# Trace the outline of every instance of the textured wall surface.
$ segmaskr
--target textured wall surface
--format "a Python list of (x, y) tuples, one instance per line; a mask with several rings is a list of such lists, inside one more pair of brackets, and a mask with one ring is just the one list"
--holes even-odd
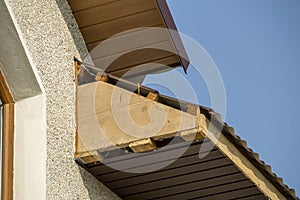
[(7, 9), (5, 2), (2, 0), (0, 2), (0, 63), (0, 67), (2, 71), (5, 76), (6, 81), (10, 89), (10, 91), (15, 101), (17, 101), (34, 96), (41, 94), (40, 88), (36, 80), (30, 64), (27, 57), (21, 42), (18, 36), (16, 29)]
[(88, 173), (77, 165), (73, 160), (75, 137), (75, 94), (73, 60), (73, 56), (82, 57), (86, 52), (82, 37), (73, 18), (67, 3), (63, 0), (59, 1), (51, 0), (4, 0), (11, 13), (12, 18), (14, 19), (21, 38), (28, 53), (30, 62), (36, 69), (45, 93), (46, 98), (47, 150), (46, 177), (46, 199), (118, 199), (118, 197)]

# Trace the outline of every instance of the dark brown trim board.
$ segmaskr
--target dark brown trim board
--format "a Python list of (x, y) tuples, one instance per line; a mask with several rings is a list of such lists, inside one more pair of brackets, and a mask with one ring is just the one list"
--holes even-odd
[(160, 11), (160, 13), (162, 17), (166, 27), (167, 28), (171, 30), (174, 30), (174, 32), (170, 32), (170, 35), (172, 39), (174, 45), (177, 50), (178, 54), (179, 54), (179, 58), (183, 67), (185, 72), (187, 72), (187, 69), (190, 63), (188, 56), (185, 50), (184, 46), (177, 29), (176, 25), (174, 21), (166, 0), (156, 0), (157, 5)]

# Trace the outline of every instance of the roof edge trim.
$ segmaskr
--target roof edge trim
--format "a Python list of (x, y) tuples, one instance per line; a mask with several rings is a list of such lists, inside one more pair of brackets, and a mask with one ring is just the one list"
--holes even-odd
[[(176, 50), (177, 50), (180, 61), (184, 69), (185, 73), (187, 73), (187, 69), (190, 63), (188, 56), (186, 52), (182, 41), (179, 34), (173, 32), (169, 32), (174, 45)], [(178, 31), (167, 3), (166, 0), (156, 0), (156, 3), (161, 14), (164, 22), (167, 28), (173, 30), (177, 32)]]

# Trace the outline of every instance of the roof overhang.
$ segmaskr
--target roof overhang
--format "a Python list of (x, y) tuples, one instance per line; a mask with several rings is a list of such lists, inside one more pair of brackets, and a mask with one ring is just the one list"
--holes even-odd
[[(124, 199), (193, 199), (273, 199), (297, 199), (294, 190), (288, 188), (272, 171), (270, 167), (260, 160), (258, 155), (247, 147), (247, 143), (235, 135), (233, 128), (222, 122), (220, 116), (211, 109), (179, 100), (159, 94), (154, 90), (146, 87), (142, 87), (124, 80), (112, 76), (108, 76), (100, 81), (78, 86), (77, 91), (78, 97), (77, 112), (78, 127), (76, 161), (112, 190)], [(153, 112), (158, 114), (163, 109), (166, 115), (165, 124), (157, 133), (154, 129), (136, 131), (136, 129), (132, 129), (124, 110), (128, 110), (131, 114), (132, 119), (136, 124), (144, 126), (150, 123), (148, 113)], [(159, 124), (161, 120), (157, 114), (151, 121)], [(205, 156), (199, 157), (199, 152), (203, 152)], [(155, 170), (159, 165), (164, 167)], [(137, 90), (137, 94), (131, 92)], [(116, 103), (113, 107), (112, 101)]]
[[(165, 0), (93, 0), (77, 1), (79, 0), (69, 0), (69, 4), (71, 8), (92, 58), (95, 67), (106, 71), (108, 73), (120, 77), (128, 75), (156, 73), (178, 66), (182, 66), (186, 72), (189, 63), (188, 58), (167, 4)], [(173, 30), (148, 32), (149, 27), (164, 28)], [(157, 63), (152, 65), (144, 65), (147, 63)], [(140, 65), (143, 67), (135, 68)]]

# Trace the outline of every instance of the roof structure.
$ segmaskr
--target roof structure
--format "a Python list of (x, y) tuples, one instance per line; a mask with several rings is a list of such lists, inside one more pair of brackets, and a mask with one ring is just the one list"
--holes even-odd
[[(150, 73), (158, 73), (168, 69), (163, 66), (176, 67), (180, 65), (187, 69), (188, 63), (186, 54), (178, 34), (171, 34), (169, 30), (161, 32), (157, 35), (145, 35), (148, 29), (142, 27), (162, 27), (177, 30), (165, 0), (88, 0), (84, 1), (68, 0), (95, 66), (95, 74), (100, 70), (104, 70), (106, 75), (99, 75), (77, 86), (77, 133), (75, 161), (92, 174), (109, 188), (123, 199), (256, 199), (298, 199), (294, 190), (288, 188), (279, 177), (274, 174), (269, 166), (259, 159), (259, 155), (247, 147), (247, 143), (235, 134), (233, 128), (222, 121), (220, 116), (211, 109), (165, 96), (152, 89), (128, 81), (127, 76), (143, 76)], [(127, 120), (123, 109), (125, 105), (129, 109), (137, 123), (143, 125), (159, 121), (159, 119), (146, 117), (150, 111), (158, 113), (163, 109), (166, 114), (166, 122), (161, 130), (153, 131), (154, 127), (147, 129), (144, 133), (128, 128), (137, 135), (133, 135), (127, 132), (118, 126), (115, 116), (119, 116), (119, 120), (126, 124)], [(81, 71), (76, 80), (81, 81), (87, 69), (79, 60), (75, 61), (76, 73)], [(112, 101), (117, 101), (117, 110), (111, 106)], [(213, 147), (204, 151), (200, 150), (207, 145)], [(142, 64), (142, 70), (131, 70)], [(146, 63), (159, 63), (162, 65), (144, 65)], [(168, 49), (171, 51), (163, 51), (157, 49)], [(180, 52), (179, 55), (169, 52)], [(120, 34), (123, 30), (128, 32)], [(204, 154), (199, 157), (199, 152)], [(112, 59), (113, 63), (107, 62)]]
[[(69, 3), (75, 17), (93, 61), (96, 68), (104, 70), (108, 73), (119, 77), (139, 75), (139, 76), (151, 73), (155, 73), (169, 69), (171, 67), (183, 66), (185, 71), (189, 64), (189, 62), (184, 48), (180, 38), (176, 31), (176, 27), (165, 0), (87, 0), (83, 1), (73, 0), (68, 0)], [(137, 66), (152, 62), (160, 65), (148, 65), (138, 69), (132, 70)], [(148, 27), (157, 28), (150, 32)], [(174, 30), (171, 34), (167, 29)], [(110, 63), (111, 59), (114, 62)]]
[[(110, 82), (108, 83), (102, 81), (89, 83), (78, 87), (78, 107), (86, 111), (79, 112), (78, 127), (80, 144), (77, 144), (76, 161), (123, 199), (172, 199), (177, 198), (186, 199), (298, 199), (294, 190), (288, 188), (279, 177), (274, 174), (269, 166), (259, 159), (259, 155), (247, 147), (247, 143), (235, 135), (233, 128), (222, 122), (218, 114), (211, 109), (158, 94), (155, 90), (137, 85), (110, 75), (103, 80)], [(183, 112), (181, 116), (183, 121), (193, 121), (193, 116), (197, 123), (188, 123), (174, 131), (172, 122), (168, 122), (170, 126), (166, 126), (161, 132), (148, 138), (150, 142), (144, 141), (137, 137), (129, 137), (126, 133), (119, 130), (114, 123), (114, 117), (104, 114), (113, 112), (105, 105), (112, 100), (103, 98), (100, 104), (96, 105), (96, 118), (103, 119), (98, 116), (105, 116), (105, 120), (98, 121), (105, 132), (98, 131), (92, 123), (93, 119), (84, 116), (92, 116), (87, 112), (86, 106), (89, 102), (82, 103), (80, 94), (84, 94), (84, 100), (87, 101), (87, 91), (96, 92), (96, 99), (98, 94), (103, 94), (117, 89), (121, 99), (129, 95), (133, 102), (138, 102), (142, 105), (162, 104), (175, 112)], [(199, 150), (203, 144), (210, 144), (214, 146), (204, 158), (199, 158)], [(140, 108), (134, 104), (130, 109), (135, 113), (141, 113)], [(156, 171), (146, 172), (167, 162), (166, 166)], [(177, 120), (173, 113), (166, 119)], [(149, 98), (150, 94), (157, 94), (157, 99)], [(148, 173), (133, 173), (129, 170), (136, 170)], [(105, 108), (105, 111), (98, 111), (97, 107)], [(110, 142), (106, 142), (103, 137), (109, 138)], [(177, 156), (184, 149), (183, 155)], [(146, 114), (150, 111), (144, 108)], [(169, 163), (170, 159), (174, 161)]]

